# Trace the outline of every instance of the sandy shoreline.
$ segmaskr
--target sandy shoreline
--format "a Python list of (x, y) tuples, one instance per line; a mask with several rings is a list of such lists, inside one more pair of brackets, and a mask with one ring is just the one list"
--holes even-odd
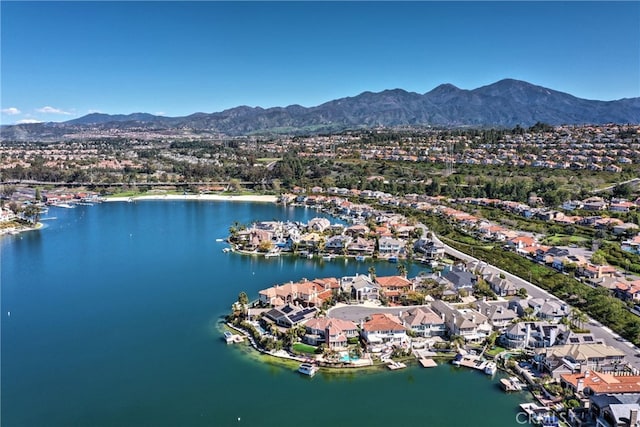
[(144, 196), (122, 197), (110, 197), (105, 198), (105, 202), (125, 202), (141, 200), (159, 200), (182, 201), (186, 200), (205, 201), (229, 201), (254, 202), (275, 203), (279, 197), (272, 195), (239, 195), (235, 196), (215, 195), (146, 195)]

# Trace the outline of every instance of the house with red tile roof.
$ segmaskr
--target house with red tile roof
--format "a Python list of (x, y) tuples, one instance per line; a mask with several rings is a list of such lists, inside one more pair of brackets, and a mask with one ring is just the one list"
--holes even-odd
[(402, 276), (382, 276), (380, 277), (376, 277), (375, 282), (380, 285), (382, 294), (386, 296), (391, 302), (398, 302), (401, 296), (406, 294), (414, 289), (414, 283)]
[(617, 271), (615, 267), (608, 265), (594, 265), (589, 263), (578, 268), (577, 273), (589, 279), (598, 279), (604, 277), (613, 277)]
[(577, 393), (581, 393), (585, 395), (614, 393), (615, 394), (640, 393), (640, 375), (617, 375), (589, 370), (582, 373), (564, 374), (560, 374), (561, 385), (572, 390)]
[(508, 240), (507, 245), (516, 250), (525, 248), (526, 247), (534, 247), (539, 245), (535, 238), (528, 236), (519, 236)]
[(264, 306), (278, 306), (291, 303), (295, 303), (304, 306), (320, 306), (326, 299), (330, 298), (334, 289), (339, 289), (340, 285), (336, 278), (326, 278), (322, 279), (315, 279), (311, 281), (304, 279), (298, 283), (290, 282), (282, 285), (278, 285), (259, 291), (259, 302)]
[(407, 342), (408, 338), (406, 334), (406, 330), (401, 321), (396, 316), (386, 313), (377, 313), (371, 315), (370, 319), (362, 325), (361, 335), (366, 341), (368, 345), (374, 346), (395, 344), (400, 345)]
[(640, 301), (640, 279), (632, 282), (619, 282), (616, 286), (614, 291), (617, 297), (624, 300)]

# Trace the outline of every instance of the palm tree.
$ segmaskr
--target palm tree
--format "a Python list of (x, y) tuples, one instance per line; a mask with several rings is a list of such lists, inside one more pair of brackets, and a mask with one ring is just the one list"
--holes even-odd
[(576, 308), (572, 308), (571, 313), (571, 320), (574, 326), (575, 327), (581, 329), (583, 328), (584, 324), (588, 319), (588, 318), (585, 313)]
[(368, 272), (371, 278), (371, 280), (375, 280), (376, 278), (376, 270), (374, 266), (370, 266), (372, 267), (369, 267)]
[(403, 263), (399, 264), (398, 263), (397, 270), (399, 275), (403, 277), (406, 277), (407, 275), (407, 268), (405, 264)]

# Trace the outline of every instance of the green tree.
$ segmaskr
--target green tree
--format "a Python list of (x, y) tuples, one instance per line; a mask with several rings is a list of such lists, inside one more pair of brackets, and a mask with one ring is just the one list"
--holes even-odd
[(372, 266), (368, 268), (368, 273), (371, 278), (371, 280), (374, 280), (375, 282), (376, 276), (376, 270), (374, 266)]
[(602, 265), (606, 264), (606, 257), (604, 252), (600, 249), (593, 253), (591, 260), (594, 264), (598, 265)]
[(38, 223), (40, 214), (40, 208), (32, 204), (30, 204), (25, 207), (23, 212), (26, 219), (33, 224), (34, 224)]
[(407, 275), (407, 268), (405, 264), (404, 263), (400, 263), (399, 265), (398, 263), (397, 270), (399, 276), (406, 277)]
[(249, 301), (248, 296), (245, 291), (241, 291), (238, 296), (238, 303), (242, 305), (242, 306), (246, 306), (247, 305)]
[(588, 319), (587, 315), (580, 310), (576, 308), (572, 308), (571, 311), (571, 322), (575, 328), (583, 329), (584, 324)]
[(456, 348), (457, 350), (461, 349), (464, 345), (465, 344), (465, 340), (463, 336), (459, 335), (453, 335), (450, 340), (452, 346)]

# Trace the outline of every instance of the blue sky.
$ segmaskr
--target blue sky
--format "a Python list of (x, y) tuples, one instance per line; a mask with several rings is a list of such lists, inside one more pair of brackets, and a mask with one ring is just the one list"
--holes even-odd
[(398, 88), (423, 93), (444, 82), (469, 90), (506, 78), (520, 79), (585, 98), (607, 100), (640, 96), (640, 2), (392, 2), (192, 2), (25, 2), (1, 1), (1, 120), (3, 124), (31, 121), (65, 121), (91, 112), (120, 113), (145, 112), (174, 116), (218, 111), (240, 105), (268, 107), (295, 104), (313, 106), (339, 97), (354, 96), (362, 92)]

